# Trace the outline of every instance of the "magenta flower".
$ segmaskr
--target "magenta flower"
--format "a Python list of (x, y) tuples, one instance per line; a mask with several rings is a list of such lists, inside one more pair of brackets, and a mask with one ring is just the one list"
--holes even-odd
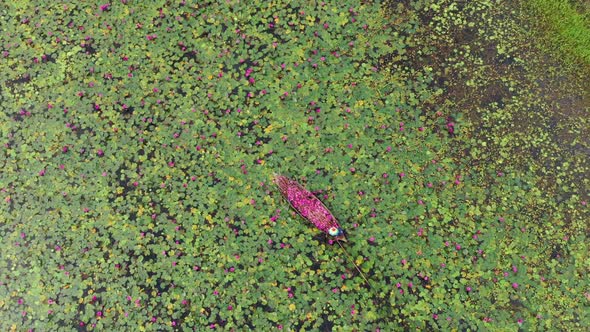
[(450, 134), (454, 134), (455, 128), (454, 130), (455, 124), (452, 122), (448, 122), (446, 126), (449, 133)]

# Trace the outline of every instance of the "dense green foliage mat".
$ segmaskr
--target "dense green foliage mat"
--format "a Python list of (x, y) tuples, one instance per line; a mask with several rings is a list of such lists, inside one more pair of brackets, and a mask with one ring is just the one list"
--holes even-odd
[[(552, 75), (539, 78), (534, 70), (541, 60), (525, 57), (527, 33), (503, 1), (392, 1), (388, 2), (240, 1), (122, 1), (108, 3), (27, 1), (4, 2), (0, 7), (1, 26), (0, 83), (1, 174), (0, 255), (0, 326), (2, 330), (294, 330), (388, 331), (401, 329), (468, 330), (582, 330), (588, 323), (590, 292), (588, 275), (588, 140), (587, 100), (576, 82), (563, 82), (555, 91)], [(276, 172), (298, 179), (329, 207), (348, 234), (347, 250), (372, 283), (370, 289), (338, 247), (290, 210), (270, 181)], [(544, 91), (582, 96), (569, 105), (557, 99), (543, 99)], [(563, 123), (554, 119), (565, 112)]]

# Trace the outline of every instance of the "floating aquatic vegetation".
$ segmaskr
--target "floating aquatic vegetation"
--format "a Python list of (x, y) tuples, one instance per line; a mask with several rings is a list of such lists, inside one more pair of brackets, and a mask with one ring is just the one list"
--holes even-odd
[[(588, 286), (584, 276), (587, 184), (567, 182), (569, 174), (583, 173), (584, 154), (576, 154), (577, 161), (561, 165), (555, 186), (569, 195), (545, 195), (534, 176), (513, 166), (526, 146), (545, 154), (549, 135), (539, 125), (531, 132), (506, 135), (502, 129), (515, 127), (551, 114), (537, 94), (521, 100), (531, 83), (515, 82), (505, 74), (530, 65), (514, 53), (513, 32), (501, 17), (508, 2), (443, 0), (403, 2), (222, 1), (206, 4), (194, 1), (123, 1), (107, 2), (4, 1), (0, 59), (0, 199), (0, 330), (7, 330), (255, 330), (448, 330), (581, 329)], [(339, 250), (314, 238), (315, 229), (288, 222), (280, 215), (285, 204), (272, 198), (275, 188), (264, 182), (278, 168), (289, 174), (301, 174), (322, 191), (313, 192), (339, 216), (351, 239), (344, 246), (371, 283), (372, 291), (362, 291), (365, 282), (335, 253)], [(584, 136), (588, 121), (573, 118), (555, 128)], [(460, 113), (477, 109), (482, 123), (472, 123)], [(326, 212), (307, 216), (331, 225)], [(541, 111), (530, 112), (522, 105), (537, 105)], [(460, 39), (472, 39), (467, 45), (450, 45)], [(317, 212), (322, 206), (302, 197)], [(468, 103), (457, 104), (453, 97), (464, 98)], [(516, 108), (525, 116), (514, 118)], [(492, 139), (478, 140), (485, 133)]]

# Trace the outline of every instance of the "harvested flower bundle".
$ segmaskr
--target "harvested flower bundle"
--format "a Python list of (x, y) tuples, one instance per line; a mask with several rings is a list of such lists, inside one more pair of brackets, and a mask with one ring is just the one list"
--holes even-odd
[(313, 224), (320, 230), (332, 236), (339, 241), (346, 241), (343, 231), (336, 219), (323, 203), (312, 193), (303, 187), (297, 182), (281, 175), (277, 175), (274, 180), (283, 196), (298, 213), (305, 219), (309, 221)]

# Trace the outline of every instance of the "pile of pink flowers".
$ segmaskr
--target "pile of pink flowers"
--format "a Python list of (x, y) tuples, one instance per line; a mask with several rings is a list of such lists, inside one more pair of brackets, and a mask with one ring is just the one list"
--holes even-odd
[(319, 229), (324, 232), (329, 234), (329, 230), (332, 228), (341, 229), (336, 219), (320, 200), (312, 193), (303, 187), (297, 182), (281, 175), (276, 175), (274, 181), (277, 185), (281, 193), (296, 211), (304, 218), (308, 220), (312, 223)]

